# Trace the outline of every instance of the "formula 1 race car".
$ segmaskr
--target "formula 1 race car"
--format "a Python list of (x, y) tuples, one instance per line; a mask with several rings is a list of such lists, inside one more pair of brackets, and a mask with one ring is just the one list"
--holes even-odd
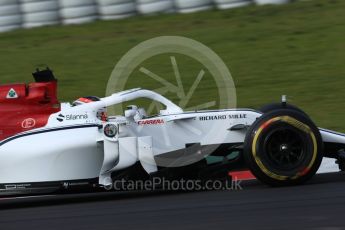
[[(247, 168), (262, 182), (275, 186), (295, 185), (304, 183), (314, 175), (319, 167), (323, 157), (335, 158), (343, 171), (345, 159), (345, 135), (316, 127), (308, 115), (297, 107), (287, 104), (285, 100), (280, 103), (267, 105), (258, 110), (248, 109), (226, 109), (222, 110), (185, 112), (171, 101), (152, 91), (141, 89), (136, 89), (119, 92), (105, 98), (89, 97), (80, 98), (72, 104), (59, 102), (57, 98), (57, 81), (50, 69), (34, 72), (35, 83), (27, 84), (9, 84), (0, 86), (0, 195), (54, 191), (76, 187), (105, 187), (118, 180), (145, 180), (156, 176), (171, 179), (179, 178), (206, 179), (226, 178), (231, 170)], [(147, 98), (161, 103), (164, 107), (157, 116), (147, 116), (144, 109), (129, 105), (123, 115), (107, 116), (106, 107), (133, 100), (138, 98)], [(222, 160), (209, 162), (210, 156)]]

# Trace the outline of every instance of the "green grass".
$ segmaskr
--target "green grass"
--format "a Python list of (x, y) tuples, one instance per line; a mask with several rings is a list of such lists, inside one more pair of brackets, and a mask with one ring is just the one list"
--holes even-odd
[[(37, 65), (46, 64), (53, 68), (60, 81), (60, 99), (70, 100), (83, 95), (104, 95), (107, 81), (114, 66), (128, 50), (146, 39), (164, 35), (172, 35), (185, 36), (201, 42), (213, 49), (224, 61), (230, 69), (237, 88), (238, 106), (243, 107), (259, 107), (266, 103), (279, 100), (281, 94), (288, 94), (291, 103), (303, 108), (315, 121), (320, 126), (341, 131), (345, 130), (344, 116), (345, 112), (345, 23), (345, 0), (313, 0), (312, 1), (298, 2), (282, 6), (253, 6), (227, 11), (214, 11), (185, 15), (162, 15), (146, 17), (136, 17), (120, 21), (97, 22), (86, 25), (64, 27), (60, 26), (16, 31), (0, 35), (0, 75), (1, 83), (31, 81), (30, 73)], [(201, 84), (196, 96), (190, 102), (191, 106), (216, 96), (217, 92), (212, 77), (206, 74), (205, 81)], [(184, 84), (190, 86), (197, 74), (198, 64), (185, 57), (177, 57), (181, 68)], [(149, 60), (147, 64), (151, 70), (173, 81), (173, 77), (168, 56)], [(155, 84), (136, 71), (128, 83), (127, 88), (136, 87), (157, 88)], [(175, 95), (170, 95), (173, 100), (177, 99)]]

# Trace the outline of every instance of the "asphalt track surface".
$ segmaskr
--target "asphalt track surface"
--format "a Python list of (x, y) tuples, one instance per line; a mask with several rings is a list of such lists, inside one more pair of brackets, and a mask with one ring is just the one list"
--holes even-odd
[(244, 190), (231, 191), (183, 192), (148, 192), (76, 194), (4, 200), (0, 200), (0, 230), (21, 229), (57, 229), (61, 230), (74, 229), (170, 229), (294, 229), (337, 230), (345, 229), (345, 174), (335, 173), (331, 174), (318, 175), (308, 184), (303, 186), (282, 188), (270, 188), (256, 181), (247, 182), (242, 184)]

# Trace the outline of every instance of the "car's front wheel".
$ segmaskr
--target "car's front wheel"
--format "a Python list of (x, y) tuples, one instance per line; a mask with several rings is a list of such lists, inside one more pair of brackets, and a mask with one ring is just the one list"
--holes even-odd
[(303, 113), (296, 110), (286, 109), (278, 109), (263, 115), (251, 126), (245, 138), (244, 151), (244, 156), (247, 165), (255, 176), (263, 182), (273, 186), (297, 185), (303, 183), (312, 177), (318, 169), (322, 160), (322, 150), (323, 146), (321, 136), (319, 130), (309, 118)]

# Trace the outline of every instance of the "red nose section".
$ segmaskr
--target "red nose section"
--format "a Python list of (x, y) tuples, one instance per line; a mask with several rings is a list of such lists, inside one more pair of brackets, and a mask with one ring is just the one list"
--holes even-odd
[(0, 141), (19, 133), (44, 126), (47, 124), (49, 116), (53, 113), (60, 111), (60, 104), (57, 98), (57, 82), (54, 78), (48, 81), (44, 81), (28, 84), (16, 84), (0, 85)]

